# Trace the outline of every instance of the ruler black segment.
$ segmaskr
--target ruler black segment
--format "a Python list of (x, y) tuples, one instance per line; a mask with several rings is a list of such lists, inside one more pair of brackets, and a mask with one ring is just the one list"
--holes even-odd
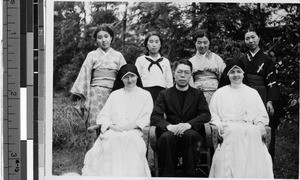
[[(36, 43), (37, 47), (34, 47), (35, 51), (34, 49), (34, 72), (38, 72), (38, 64), (39, 56), (39, 52), (37, 48), (38, 48), (38, 43)], [(35, 34), (34, 36), (34, 42), (36, 39)]]
[(27, 4), (26, 2), (27, 16), (27, 32), (33, 32), (33, 0), (26, 0)]
[(27, 0), (26, 1), (22, 0), (20, 2), (20, 15), (21, 13), (20, 20), (20, 34), (26, 34), (27, 29), (26, 27), (27, 19), (26, 8), (26, 4)]
[(39, 109), (38, 102), (38, 97), (34, 97), (34, 108), (33, 115), (34, 121), (38, 121), (38, 107)]
[(22, 140), (21, 143), (21, 155), (22, 153), (21, 160), (21, 165), (20, 163), (21, 170), (21, 174), (22, 180), (27, 180), (27, 155), (26, 157), (27, 153), (27, 142), (26, 140)]
[(26, 33), (24, 34), (20, 34), (20, 85), (21, 89), (23, 87), (25, 88), (27, 85), (27, 54), (27, 37)]
[[(37, 128), (38, 126), (38, 122), (39, 124), (38, 119), (34, 119), (34, 123), (33, 124), (34, 128)], [(33, 134), (34, 137), (38, 137), (38, 133), (37, 129), (34, 129)], [(34, 145), (38, 145), (38, 141), (34, 139), (33, 145), (34, 143)], [(34, 155), (37, 155), (37, 153), (35, 154), (34, 152)], [(38, 148), (38, 146), (35, 147)]]
[(33, 128), (34, 126), (33, 137), (34, 137), (33, 142), (33, 170), (34, 168), (33, 174), (34, 180), (38, 180), (39, 178), (39, 155), (38, 157), (39, 151), (39, 145), (38, 132), (39, 134), (38, 129), (38, 119), (34, 119)]
[(38, 19), (39, 11), (38, 13), (39, 8), (39, 4), (38, 3), (34, 3), (33, 5), (34, 11), (34, 20), (33, 21), (34, 25), (38, 25)]
[(34, 86), (33, 95), (34, 97), (38, 97), (38, 74), (36, 73), (34, 73)]
[[(38, 4), (34, 4), (33, 6), (34, 10), (34, 16), (33, 20), (34, 30), (34, 39), (39, 39), (38, 38), (38, 33), (39, 35), (38, 30), (39, 30), (38, 27), (38, 17), (39, 13), (38, 11), (39, 9)], [(34, 49), (37, 49), (38, 45), (38, 41), (36, 41), (34, 40)]]
[(20, 3), (20, 15), (21, 13), (20, 20), (20, 87), (26, 87), (27, 83), (27, 76), (26, 78), (27, 72), (27, 43), (26, 45), (27, 40), (26, 36), (27, 30), (26, 25), (27, 27), (27, 23), (26, 2), (28, 1), (23, 1), (21, 0)]

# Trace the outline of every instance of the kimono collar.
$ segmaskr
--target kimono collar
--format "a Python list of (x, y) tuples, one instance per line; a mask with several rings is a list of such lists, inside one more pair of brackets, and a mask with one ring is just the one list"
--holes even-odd
[(254, 53), (250, 51), (249, 52), (253, 58), (260, 50), (259, 48), (258, 51), (254, 52)]
[(210, 59), (212, 56), (212, 52), (208, 49), (204, 54), (200, 54), (197, 50), (196, 56), (197, 56), (201, 58), (205, 58)]
[(207, 51), (203, 54), (201, 54), (197, 51), (196, 55), (204, 58), (207, 53)]
[(109, 52), (113, 50), (113, 48), (111, 46), (106, 53), (104, 50), (99, 47), (98, 49), (97, 47), (97, 50), (104, 54), (108, 54)]

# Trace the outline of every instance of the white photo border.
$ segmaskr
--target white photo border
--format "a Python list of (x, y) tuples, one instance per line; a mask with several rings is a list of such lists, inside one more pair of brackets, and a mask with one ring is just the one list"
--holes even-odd
[[(52, 173), (52, 143), (53, 111), (53, 55), (54, 51), (53, 47), (54, 41), (54, 2), (59, 1), (71, 1), (69, 0), (43, 0), (44, 4), (44, 24), (45, 40), (44, 46), (45, 52), (44, 56), (45, 60), (45, 68), (44, 66), (45, 74), (45, 86), (43, 89), (45, 93), (44, 102), (45, 102), (43, 110), (41, 117), (43, 117), (44, 127), (38, 130), (43, 132), (38, 134), (44, 134), (43, 140), (44, 144), (39, 145), (42, 150), (39, 150), (39, 158), (44, 159), (38, 162), (41, 162), (45, 164), (39, 164), (39, 180), (90, 180), (113, 179), (135, 179), (162, 179), (167, 180), (175, 178), (160, 178), (156, 177), (146, 178), (147, 177), (140, 178), (136, 178), (132, 177), (128, 178), (122, 177), (109, 177), (77, 176), (54, 176)], [(283, 0), (267, 0), (269, 1), (261, 0), (220, 0), (183, 0), (186, 2), (221, 2), (244, 3), (283, 3)], [(126, 1), (118, 0), (108, 0), (111, 2), (152, 2), (183, 2), (179, 0), (153, 0), (149, 1), (143, 0), (144, 1), (138, 0), (124, 0)], [(290, 0), (289, 3), (300, 3), (300, 0)], [(91, 2), (101, 2), (101, 0), (88, 0)], [(191, 178), (176, 178), (176, 180), (189, 179)], [(2, 127), (0, 123), (0, 133), (2, 136)], [(3, 163), (3, 157), (1, 157), (1, 163)], [(71, 0), (74, 1), (84, 1), (82, 0)], [(0, 175), (4, 172), (0, 170)], [(0, 73), (2, 74), (1, 68), (0, 66)], [(0, 153), (3, 153), (0, 148)], [(0, 46), (2, 48), (2, 42)], [(196, 179), (202, 179), (201, 177)], [(2, 14), (1, 12), (0, 18)], [(2, 41), (2, 35), (1, 38)]]

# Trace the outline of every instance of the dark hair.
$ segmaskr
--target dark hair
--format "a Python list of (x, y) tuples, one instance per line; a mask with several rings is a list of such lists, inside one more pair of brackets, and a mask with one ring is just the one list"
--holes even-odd
[(176, 70), (178, 66), (178, 65), (182, 64), (186, 65), (190, 67), (192, 73), (193, 68), (192, 63), (187, 59), (182, 59), (174, 63), (174, 70)]
[(253, 32), (257, 34), (257, 36), (261, 36), (260, 35), (257, 29), (256, 29), (252, 26), (251, 26), (245, 30), (244, 35), (249, 32)]
[(137, 69), (135, 65), (133, 64), (128, 63), (128, 64), (123, 65), (118, 72), (116, 79), (113, 86), (112, 91), (114, 91), (124, 87), (124, 82), (123, 84), (122, 78), (126, 73), (131, 72), (135, 74), (136, 76), (137, 74), (137, 81), (136, 86), (143, 88), (142, 82), (139, 74)]
[(93, 38), (96, 40), (97, 39), (97, 35), (99, 31), (104, 31), (109, 33), (112, 38), (112, 43), (114, 39), (114, 33), (112, 29), (107, 25), (101, 25), (97, 27), (93, 34)]
[(229, 85), (231, 83), (229, 78), (227, 74), (232, 67), (236, 65), (237, 66), (241, 68), (244, 72), (244, 76), (243, 81), (244, 84), (248, 85), (248, 79), (247, 74), (245, 70), (245, 65), (243, 61), (241, 59), (237, 58), (229, 58), (227, 59), (226, 60), (227, 64), (222, 74), (221, 75), (218, 86), (218, 88), (220, 88), (224, 86)]
[(159, 39), (161, 44), (161, 48), (160, 48), (159, 52), (162, 56), (161, 50), (163, 45), (163, 40), (160, 34), (161, 33), (159, 33), (156, 31), (152, 31), (148, 32), (144, 41), (144, 45), (147, 51), (147, 52), (144, 54), (149, 55), (149, 50), (147, 46), (148, 41), (151, 36), (158, 36)]
[(209, 41), (211, 41), (211, 37), (209, 33), (205, 30), (203, 29), (199, 29), (198, 32), (197, 30), (193, 36), (193, 41), (196, 42), (198, 38), (207, 37)]

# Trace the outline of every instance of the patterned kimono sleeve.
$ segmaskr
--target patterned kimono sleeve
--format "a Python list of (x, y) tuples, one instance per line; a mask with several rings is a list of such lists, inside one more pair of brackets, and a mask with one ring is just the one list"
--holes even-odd
[(143, 129), (144, 127), (149, 125), (150, 123), (150, 118), (153, 108), (153, 101), (151, 96), (150, 93), (146, 92), (145, 101), (141, 106), (142, 107), (141, 110), (140, 115), (136, 121), (137, 122), (135, 122), (140, 129)]
[(220, 80), (222, 73), (224, 70), (226, 66), (226, 65), (223, 59), (218, 55), (216, 55), (216, 58), (218, 66), (217, 69), (218, 67), (217, 74), (218, 80)]
[(275, 66), (272, 60), (269, 56), (266, 55), (267, 59), (266, 72), (267, 72), (266, 76), (267, 88), (267, 102), (270, 101), (274, 102), (275, 101), (279, 98), (279, 90), (278, 85), (276, 81), (276, 77), (277, 75), (276, 71)]
[(190, 86), (195, 88), (194, 76), (195, 70), (195, 63), (194, 65), (193, 61), (191, 57), (189, 60), (192, 64), (193, 68), (192, 73), (192, 77), (190, 79), (189, 84)]
[(113, 124), (111, 120), (113, 115), (113, 111), (114, 99), (114, 93), (112, 93), (108, 98), (103, 108), (98, 115), (96, 119), (96, 123), (101, 125), (101, 132), (104, 133), (108, 128), (111, 124)]
[(119, 69), (124, 65), (127, 63), (123, 55), (119, 52)]
[(72, 93), (81, 97), (80, 108), (89, 109), (90, 99), (90, 87), (91, 77), (91, 73), (93, 66), (93, 62), (92, 55), (93, 54), (89, 53), (86, 58), (81, 68), (77, 78), (73, 86), (70, 91)]

